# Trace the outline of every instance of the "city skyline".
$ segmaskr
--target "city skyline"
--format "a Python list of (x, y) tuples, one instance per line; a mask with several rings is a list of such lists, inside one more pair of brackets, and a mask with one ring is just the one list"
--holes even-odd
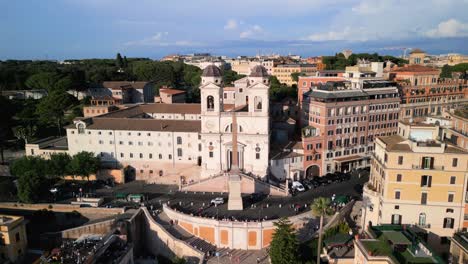
[(468, 22), (463, 14), (468, 2), (463, 0), (441, 1), (414, 1), (410, 2), (389, 0), (381, 1), (355, 0), (335, 1), (311, 1), (297, 0), (285, 2), (271, 1), (220, 3), (208, 0), (194, 3), (187, 1), (177, 2), (141, 1), (136, 4), (129, 1), (83, 1), (68, 0), (64, 1), (49, 1), (45, 4), (37, 2), (11, 2), (3, 1), (0, 5), (6, 14), (0, 20), (3, 25), (1, 31), (10, 41), (0, 43), (0, 59), (56, 59), (113, 57), (117, 51), (131, 57), (142, 57), (159, 58), (169, 53), (210, 52), (214, 54), (231, 56), (273, 53), (307, 55), (331, 55), (344, 49), (349, 48), (356, 52), (377, 52), (382, 54), (401, 55), (401, 47), (419, 47), (433, 54), (455, 52), (468, 54), (468, 48), (464, 44), (468, 39)]

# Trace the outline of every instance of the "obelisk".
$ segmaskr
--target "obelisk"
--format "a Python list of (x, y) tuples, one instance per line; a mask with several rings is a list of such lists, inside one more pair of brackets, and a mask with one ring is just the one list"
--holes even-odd
[(231, 162), (231, 167), (229, 173), (229, 180), (228, 184), (229, 188), (228, 210), (243, 210), (243, 204), (241, 194), (241, 180), (239, 166), (239, 162), (237, 140), (237, 131), (238, 129), (235, 108), (232, 111), (232, 139)]

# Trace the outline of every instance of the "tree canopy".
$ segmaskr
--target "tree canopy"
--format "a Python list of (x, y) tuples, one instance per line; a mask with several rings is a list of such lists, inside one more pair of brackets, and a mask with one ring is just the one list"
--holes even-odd
[(369, 60), (373, 62), (384, 62), (388, 60), (399, 65), (400, 66), (407, 62), (406, 60), (399, 58), (391, 56), (381, 56), (376, 53), (371, 54), (367, 53), (351, 54), (347, 59), (342, 53), (338, 53), (333, 56), (323, 56), (322, 61), (326, 66), (326, 70), (344, 70), (346, 66), (352, 66), (357, 64), (358, 59), (365, 59)]
[(447, 64), (442, 67), (440, 77), (443, 78), (452, 78), (452, 73), (455, 72), (459, 72), (466, 73), (468, 70), (468, 63), (462, 63), (452, 66), (447, 65)]
[(93, 154), (95, 153), (83, 151), (74, 155), (68, 165), (68, 172), (73, 175), (77, 176), (81, 176), (85, 177), (89, 179), (89, 176), (97, 172), (100, 166), (100, 159)]
[(299, 253), (298, 255), (299, 244), (293, 227), (291, 222), (287, 218), (283, 218), (278, 221), (274, 223), (276, 228), (270, 246), (270, 250), (269, 254), (271, 259), (271, 264), (292, 264), (299, 263)]

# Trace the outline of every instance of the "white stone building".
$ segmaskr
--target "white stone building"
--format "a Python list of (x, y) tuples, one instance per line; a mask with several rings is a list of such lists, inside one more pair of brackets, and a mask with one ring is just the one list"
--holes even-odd
[[(66, 127), (68, 148), (67, 152), (72, 155), (82, 151), (92, 152), (101, 157), (104, 164), (111, 166), (122, 166), (127, 168), (135, 179), (149, 180), (167, 173), (171, 169), (179, 167), (197, 167), (201, 178), (207, 177), (229, 170), (231, 165), (232, 133), (232, 115), (236, 113), (238, 128), (238, 144), (240, 167), (244, 172), (263, 177), (267, 176), (269, 165), (269, 142), (270, 126), (269, 117), (268, 74), (262, 66), (254, 67), (250, 76), (237, 80), (231, 89), (235, 94), (227, 104), (223, 100), (223, 87), (221, 70), (212, 64), (203, 71), (201, 88), (201, 104), (140, 104), (98, 116), (76, 120), (73, 124)], [(28, 144), (26, 150), (29, 155), (40, 155), (40, 145)], [(190, 175), (194, 174), (192, 169)]]
[(201, 110), (202, 164), (202, 177), (206, 177), (220, 172), (229, 170), (231, 165), (232, 116), (234, 111), (237, 117), (238, 136), (239, 167), (245, 171), (263, 177), (267, 175), (269, 154), (269, 98), (268, 91), (269, 87), (268, 74), (263, 66), (255, 66), (249, 76), (238, 80), (234, 83), (235, 95), (234, 104), (224, 104), (222, 72), (216, 66), (210, 66), (204, 69), (200, 90), (201, 96)]

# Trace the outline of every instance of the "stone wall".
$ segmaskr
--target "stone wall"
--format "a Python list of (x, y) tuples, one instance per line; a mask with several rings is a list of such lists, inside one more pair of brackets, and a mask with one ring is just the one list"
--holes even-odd
[(120, 214), (125, 212), (125, 208), (104, 208), (80, 207), (79, 205), (65, 204), (30, 204), (20, 203), (4, 202), (0, 202), (0, 208), (20, 210), (40, 210), (45, 209), (57, 212), (68, 212), (77, 211), (81, 213), (81, 214), (85, 216), (88, 214), (111, 215)]
[[(185, 191), (202, 192), (228, 192), (228, 174), (226, 174), (203, 180), (187, 185), (181, 187), (181, 190)], [(263, 193), (274, 196), (287, 196), (287, 192), (282, 189), (264, 182), (255, 179), (249, 176), (241, 175), (241, 191), (248, 194), (255, 193)]]
[(142, 226), (143, 226), (145, 231), (142, 235), (141, 241), (143, 241), (146, 251), (156, 255), (160, 254), (170, 259), (171, 259), (175, 256), (182, 257), (186, 259), (188, 263), (195, 263), (199, 264), (204, 263), (204, 253), (192, 247), (185, 242), (174, 237), (163, 227), (154, 220), (146, 208), (142, 208), (143, 216)]
[(76, 239), (85, 234), (100, 234), (104, 235), (108, 233), (112, 230), (112, 226), (116, 220), (112, 219), (110, 220), (104, 221), (78, 227), (65, 230), (61, 231), (61, 234), (62, 238), (67, 239)]
[[(170, 219), (174, 220), (175, 223), (191, 234), (221, 248), (225, 248), (251, 250), (258, 250), (269, 246), (271, 242), (275, 229), (274, 224), (278, 219), (258, 222), (244, 222), (226, 221), (192, 216), (179, 212), (164, 204), (163, 209)], [(302, 241), (307, 241), (317, 234), (314, 232), (310, 232), (312, 227), (308, 225), (315, 217), (308, 211), (288, 218), (298, 233), (298, 238)], [(325, 220), (326, 224), (324, 230), (336, 224), (343, 219), (345, 215), (349, 213), (354, 202), (350, 202), (345, 207), (330, 218)]]

